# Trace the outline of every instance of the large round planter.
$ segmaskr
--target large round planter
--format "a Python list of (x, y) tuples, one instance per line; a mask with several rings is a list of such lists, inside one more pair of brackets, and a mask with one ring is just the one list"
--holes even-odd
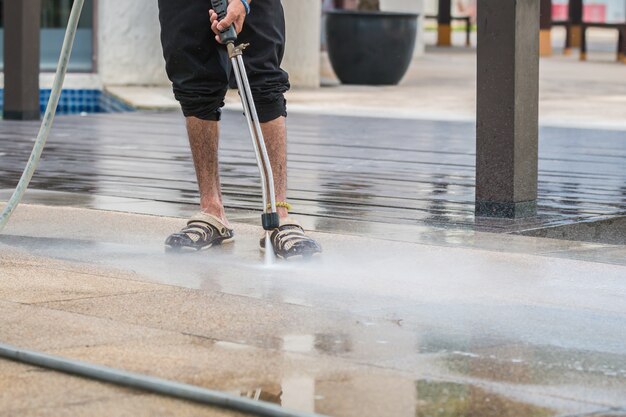
[(335, 10), (327, 12), (326, 23), (327, 48), (331, 64), (340, 81), (345, 84), (392, 85), (399, 83), (406, 72), (411, 62), (415, 45), (417, 29), (417, 13), (367, 12)]

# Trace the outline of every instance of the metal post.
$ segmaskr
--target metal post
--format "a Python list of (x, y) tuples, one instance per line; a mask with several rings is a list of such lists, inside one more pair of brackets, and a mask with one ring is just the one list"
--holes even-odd
[(583, 0), (569, 0), (568, 12), (570, 24), (569, 39), (569, 43), (570, 47), (579, 48), (581, 45), (581, 25), (583, 21)]
[(451, 12), (451, 0), (439, 0), (438, 13), (438, 35), (437, 46), (451, 46), (452, 29), (451, 24), (452, 19)]
[(4, 119), (19, 120), (39, 120), (40, 116), (39, 89), (40, 36), (41, 0), (4, 1), (4, 101)]
[(626, 63), (626, 25), (625, 25), (619, 30), (618, 47), (617, 58), (618, 62)]
[(587, 29), (588, 28), (583, 25), (579, 25), (580, 31), (580, 52), (579, 57), (580, 61), (586, 61), (587, 59)]
[(536, 215), (538, 161), (538, 86), (539, 64), (539, 12), (540, 0), (478, 0), (477, 93), (477, 149), (476, 172), (476, 216), (515, 218)]
[(552, 43), (551, 39), (552, 19), (552, 0), (541, 0), (540, 9), (540, 56), (552, 56)]

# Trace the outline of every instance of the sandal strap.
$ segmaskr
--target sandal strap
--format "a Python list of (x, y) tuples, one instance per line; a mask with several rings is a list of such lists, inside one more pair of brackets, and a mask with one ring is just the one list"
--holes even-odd
[(220, 219), (215, 216), (206, 213), (200, 212), (193, 215), (187, 223), (187, 227), (191, 226), (195, 227), (198, 223), (202, 224), (203, 223), (208, 225), (214, 229), (220, 236), (225, 237), (229, 235), (232, 230), (225, 225)]
[(281, 226), (272, 233), (271, 239), (275, 248), (280, 251), (288, 251), (294, 244), (301, 242), (308, 242), (313, 240), (310, 237), (306, 236), (302, 227), (298, 224), (288, 223)]
[(192, 241), (196, 242), (199, 240), (210, 240), (217, 231), (212, 227), (203, 222), (197, 221), (193, 221), (188, 223), (189, 224), (178, 233), (180, 234), (184, 234), (188, 236)]

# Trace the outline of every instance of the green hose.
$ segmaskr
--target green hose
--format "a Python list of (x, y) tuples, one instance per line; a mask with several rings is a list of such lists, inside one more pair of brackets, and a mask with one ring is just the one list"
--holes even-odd
[(34, 146), (25, 169), (13, 194), (6, 206), (0, 215), (0, 234), (5, 227), (14, 211), (21, 201), (26, 190), (39, 163), (40, 157), (44, 148), (53, 123), (62, 89), (80, 17), (84, 2), (84, 0), (75, 0), (71, 12), (52, 89), (50, 97), (40, 129)]
[(195, 402), (252, 414), (262, 417), (327, 417), (320, 414), (288, 410), (276, 404), (244, 398), (238, 396), (191, 385), (102, 366), (38, 352), (31, 351), (0, 343), (0, 357), (91, 379), (110, 383)]

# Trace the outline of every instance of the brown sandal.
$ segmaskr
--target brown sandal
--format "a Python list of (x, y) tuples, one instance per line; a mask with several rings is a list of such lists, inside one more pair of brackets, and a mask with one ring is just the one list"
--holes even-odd
[(214, 216), (203, 213), (198, 213), (187, 222), (187, 226), (180, 231), (169, 236), (165, 242), (165, 247), (167, 252), (175, 252), (198, 251), (208, 249), (216, 245), (232, 242), (234, 238), (234, 231), (226, 226), (221, 220)]

